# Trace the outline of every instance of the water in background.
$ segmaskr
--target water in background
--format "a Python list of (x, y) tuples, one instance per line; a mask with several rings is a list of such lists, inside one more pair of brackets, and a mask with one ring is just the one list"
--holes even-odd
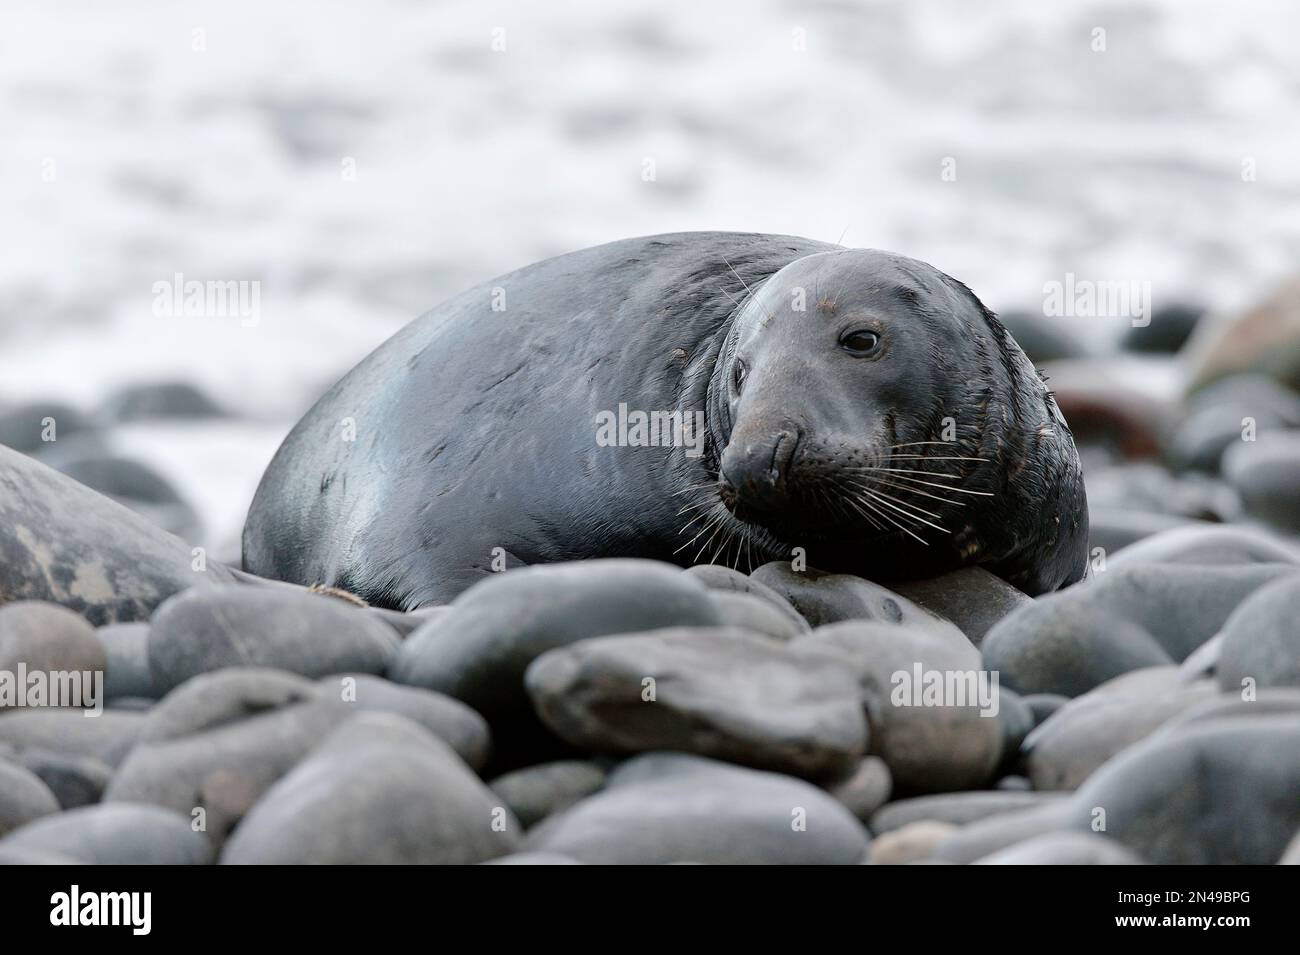
[[(1150, 2), (1143, 3), (933, 2), (623, 0), (613, 2), (312, 2), (111, 3), (9, 0), (0, 38), (0, 402), (55, 397), (90, 408), (122, 383), (185, 379), (240, 415), (200, 426), (139, 424), (113, 431), (113, 445), (170, 475), (199, 508), (213, 553), (231, 556), (256, 479), (291, 423), (329, 383), (410, 318), (463, 288), (546, 255), (631, 235), (698, 228), (785, 232), (897, 251), (926, 260), (969, 283), (993, 309), (1040, 308), (1044, 283), (1064, 277), (1149, 279), (1155, 304), (1186, 298), (1229, 310), (1259, 295), (1300, 261), (1299, 6), (1280, 3)], [(260, 321), (156, 316), (153, 284), (174, 277), (261, 282)], [(1105, 52), (1093, 51), (1096, 27), (1105, 29)], [(955, 182), (940, 174), (955, 159)]]

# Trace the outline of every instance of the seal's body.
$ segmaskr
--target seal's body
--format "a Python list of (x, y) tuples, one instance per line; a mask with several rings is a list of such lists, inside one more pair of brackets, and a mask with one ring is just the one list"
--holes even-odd
[(342, 587), (380, 605), (409, 609), (447, 600), (501, 566), (609, 556), (638, 556), (688, 564), (714, 561), (747, 569), (769, 560), (805, 556), (809, 565), (883, 580), (929, 576), (968, 564), (982, 564), (1033, 595), (1080, 579), (1086, 560), (1087, 512), (1077, 454), (1054, 400), (1007, 332), (964, 286), (917, 260), (786, 236), (689, 232), (620, 241), (536, 263), (459, 295), (406, 326), (337, 383), (293, 429), (262, 478), (244, 530), (244, 567), (261, 576)]

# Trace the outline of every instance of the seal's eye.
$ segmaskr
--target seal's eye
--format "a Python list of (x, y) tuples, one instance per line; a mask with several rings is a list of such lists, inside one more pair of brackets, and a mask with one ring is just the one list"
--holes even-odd
[(733, 364), (732, 375), (732, 379), (733, 389), (736, 395), (739, 395), (743, 387), (746, 378), (747, 370), (742, 360), (736, 359)]
[(878, 349), (880, 342), (880, 336), (874, 331), (860, 329), (847, 332), (839, 338), (839, 345), (846, 351), (857, 356), (864, 356), (872, 354)]

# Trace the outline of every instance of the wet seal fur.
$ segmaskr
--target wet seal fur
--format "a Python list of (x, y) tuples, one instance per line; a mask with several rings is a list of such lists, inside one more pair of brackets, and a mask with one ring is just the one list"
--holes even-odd
[[(244, 568), (258, 575), (346, 589), (377, 605), (407, 609), (448, 600), (495, 568), (606, 556), (637, 556), (683, 564), (717, 562), (747, 569), (803, 551), (809, 566), (887, 580), (929, 577), (966, 565), (982, 565), (1032, 595), (1080, 580), (1086, 567), (1087, 505), (1074, 440), (1050, 392), (1002, 324), (964, 285), (916, 259), (787, 236), (728, 233), (682, 233), (624, 240), (538, 262), (458, 295), (403, 328), (331, 388), (288, 435), (261, 481), (244, 530)], [(600, 447), (596, 423), (620, 407), (705, 416), (703, 447)]]

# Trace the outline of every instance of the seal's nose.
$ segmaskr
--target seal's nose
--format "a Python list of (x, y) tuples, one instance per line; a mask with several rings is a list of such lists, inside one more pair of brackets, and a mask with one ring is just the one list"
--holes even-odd
[(733, 490), (738, 497), (761, 501), (781, 492), (788, 477), (791, 464), (800, 439), (800, 432), (794, 428), (786, 428), (768, 434), (739, 437), (734, 434), (722, 456), (720, 475), (724, 487)]

